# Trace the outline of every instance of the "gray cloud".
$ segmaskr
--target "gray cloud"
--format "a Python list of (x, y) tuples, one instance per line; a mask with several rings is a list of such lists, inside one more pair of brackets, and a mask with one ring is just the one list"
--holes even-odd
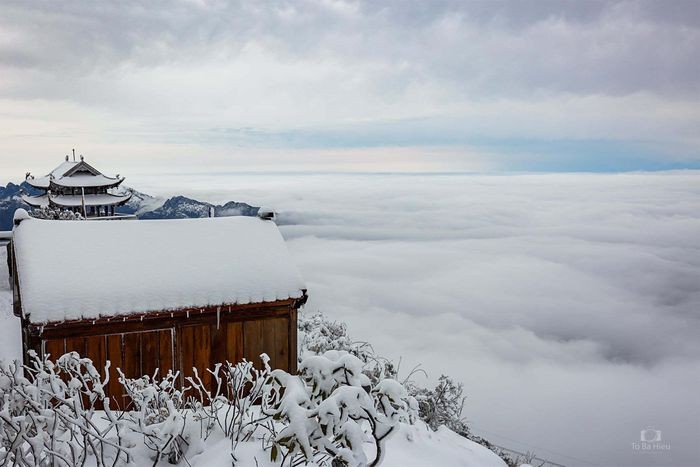
[(43, 2), (4, 3), (1, 23), (5, 38), (0, 49), (0, 63), (9, 69), (38, 70), (77, 79), (89, 73), (124, 73), (131, 68), (165, 66), (175, 63), (196, 66), (204, 60), (236, 61), (242, 49), (255, 43), (280, 59), (340, 60), (349, 67), (359, 62), (377, 65), (375, 85), (382, 91), (403, 89), (414, 81), (433, 80), (458, 92), (497, 95), (530, 95), (532, 91), (617, 94), (644, 92), (697, 95), (700, 80), (699, 55), (700, 14), (697, 2), (464, 2), (271, 2), (259, 5), (242, 2), (128, 2), (109, 4), (90, 2), (47, 3)]
[[(487, 138), (497, 143), (481, 152), (501, 153), (491, 164), (497, 168), (523, 168), (517, 157), (537, 160), (540, 151), (521, 149), (519, 154), (497, 145), (504, 140), (614, 141), (654, 148), (622, 168), (694, 167), (677, 160), (697, 161), (697, 130), (700, 114), (694, 103), (700, 95), (700, 23), (697, 2), (401, 2), (283, 1), (262, 3), (213, 1), (145, 2), (135, 0), (113, 4), (97, 2), (4, 2), (0, 8), (0, 139), (7, 150), (35, 157), (39, 141), (52, 151), (64, 152), (68, 134), (84, 143), (101, 144), (107, 158), (123, 155), (116, 143), (157, 144), (159, 155), (175, 152), (183, 145), (231, 147), (240, 146), (326, 148), (371, 147), (470, 147)], [(574, 160), (589, 151), (567, 151), (536, 168), (562, 169), (555, 159)], [(584, 167), (575, 160), (568, 167)]]

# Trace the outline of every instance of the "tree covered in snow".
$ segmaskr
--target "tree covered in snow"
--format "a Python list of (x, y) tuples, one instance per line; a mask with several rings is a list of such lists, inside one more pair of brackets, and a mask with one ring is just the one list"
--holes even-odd
[(50, 208), (51, 207), (43, 207), (32, 210), (31, 215), (36, 218), (40, 219), (57, 220), (82, 220), (85, 218), (79, 213), (75, 212), (66, 210)]
[[(271, 455), (273, 461), (281, 454), (283, 466), (288, 459), (291, 465), (296, 465), (298, 461), (322, 463), (329, 460), (332, 465), (360, 466), (367, 465), (375, 466), (380, 464), (384, 455), (386, 442), (401, 423), (413, 423), (417, 416), (417, 403), (400, 383), (391, 379), (384, 379), (375, 384), (363, 372), (363, 361), (346, 351), (329, 351), (321, 355), (309, 356), (302, 360), (299, 370), (300, 376), (292, 376), (280, 370), (274, 370), (270, 376), (271, 385), (267, 387), (263, 398), (262, 413), (281, 423), (283, 427), (274, 437)], [(363, 446), (368, 439), (373, 442), (376, 454), (373, 460), (368, 459)]]
[(432, 430), (436, 430), (443, 425), (455, 432), (463, 436), (468, 437), (469, 433), (469, 429), (462, 416), (465, 399), (463, 395), (463, 387), (462, 383), (455, 383), (449, 376), (441, 375), (435, 388), (431, 389), (417, 387), (412, 384), (411, 391), (419, 402), (419, 408), (420, 418), (428, 424)]
[(377, 355), (372, 346), (366, 342), (355, 341), (348, 335), (346, 324), (329, 320), (321, 311), (310, 314), (299, 313), (298, 322), (298, 346), (300, 350), (299, 361), (309, 355), (320, 355), (331, 350), (347, 352), (357, 357), (363, 364), (363, 371), (375, 384), (386, 377), (396, 379), (398, 375), (398, 368), (391, 360)]
[[(363, 372), (376, 383), (384, 377), (398, 378), (398, 368), (391, 360), (377, 355), (369, 344), (355, 341), (347, 334), (347, 325), (329, 320), (320, 311), (309, 315), (299, 314), (299, 345), (302, 357), (337, 350), (345, 351), (359, 358), (363, 363)], [(418, 401), (420, 418), (434, 430), (443, 425), (468, 438), (469, 430), (462, 415), (465, 398), (463, 394), (463, 385), (444, 375), (440, 377), (435, 388), (431, 389), (421, 387), (411, 380), (410, 375), (404, 383), (411, 395)]]

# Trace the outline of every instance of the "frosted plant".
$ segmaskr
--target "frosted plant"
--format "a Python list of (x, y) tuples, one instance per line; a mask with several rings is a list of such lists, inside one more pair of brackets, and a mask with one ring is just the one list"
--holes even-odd
[[(236, 463), (236, 450), (240, 442), (258, 441), (274, 461), (286, 465), (312, 462), (317, 465), (376, 466), (382, 461), (387, 440), (401, 423), (414, 423), (418, 404), (396, 380), (384, 379), (375, 384), (363, 371), (363, 361), (346, 351), (329, 351), (322, 355), (310, 356), (302, 361), (299, 375), (270, 369), (268, 355), (261, 355), (262, 367), (257, 369), (250, 361), (220, 364), (206, 370), (213, 378), (205, 383), (196, 369), (185, 381), (190, 385), (182, 388), (178, 373), (169, 372), (161, 378), (157, 373), (130, 380), (118, 369), (123, 390), (130, 400), (129, 410), (117, 413), (111, 410), (104, 389), (109, 381), (107, 376), (103, 378), (90, 360), (72, 352), (59, 357), (54, 363), (31, 352), (31, 366), (0, 363), (0, 464), (27, 466), (69, 466), (91, 464), (101, 467), (120, 465), (134, 461), (133, 449), (142, 446), (152, 451), (153, 466), (164, 460), (173, 463), (185, 460), (193, 445), (200, 446), (216, 430), (231, 440), (232, 460)], [(368, 441), (374, 444), (376, 455), (370, 461), (365, 451)], [(103, 372), (108, 375), (109, 363)]]
[[(23, 366), (18, 363), (0, 364), (0, 446), (0, 461), (4, 465), (38, 466), (42, 465), (84, 465), (90, 455), (98, 466), (116, 465), (130, 459), (130, 453), (120, 436), (121, 418), (112, 413), (103, 389), (109, 377), (102, 378), (90, 360), (72, 352), (61, 356), (55, 364), (46, 358), (40, 359), (34, 351), (29, 351), (31, 365)], [(98, 414), (104, 413), (104, 419), (97, 423)]]
[(438, 383), (434, 389), (418, 388), (412, 388), (412, 392), (418, 401), (420, 418), (428, 424), (432, 430), (436, 430), (443, 425), (463, 436), (469, 437), (469, 429), (462, 417), (462, 413), (465, 400), (465, 396), (463, 396), (463, 385), (456, 383), (449, 377), (442, 375), (439, 379)]
[[(273, 371), (265, 388), (262, 403), (262, 413), (271, 417), (283, 427), (275, 436), (270, 458), (275, 461), (279, 454), (282, 458), (282, 465), (289, 459), (290, 465), (299, 461), (323, 463), (329, 460), (336, 464), (352, 466), (379, 465), (383, 457), (385, 443), (401, 422), (411, 422), (415, 420), (417, 403), (407, 393), (401, 384), (392, 380), (384, 380), (372, 389), (370, 380), (362, 371), (363, 364), (360, 359), (344, 351), (330, 351), (323, 355), (306, 357), (301, 363), (299, 377), (279, 370)], [(369, 462), (363, 448), (365, 440), (373, 441), (377, 452), (375, 459)]]
[(158, 378), (158, 370), (151, 376), (146, 375), (140, 378), (130, 379), (125, 377), (121, 370), (117, 369), (120, 376), (119, 380), (131, 400), (133, 407), (131, 411), (126, 412), (127, 428), (130, 432), (142, 435), (145, 446), (154, 452), (154, 466), (162, 458), (167, 458), (169, 462), (175, 463), (183, 457), (190, 443), (190, 436), (186, 431), (187, 414), (185, 413), (183, 391), (177, 387), (179, 373), (170, 371), (162, 378)]
[(46, 207), (43, 207), (32, 210), (31, 216), (39, 219), (60, 220), (83, 220), (84, 218), (82, 214), (71, 211)]
[(366, 342), (355, 341), (348, 335), (345, 323), (332, 321), (325, 317), (324, 313), (318, 312), (311, 314), (300, 313), (298, 317), (298, 347), (300, 351), (299, 362), (310, 355), (321, 355), (330, 350), (345, 351), (357, 357), (363, 364), (363, 371), (375, 384), (385, 378), (397, 378), (398, 370), (392, 361), (376, 354), (372, 346)]

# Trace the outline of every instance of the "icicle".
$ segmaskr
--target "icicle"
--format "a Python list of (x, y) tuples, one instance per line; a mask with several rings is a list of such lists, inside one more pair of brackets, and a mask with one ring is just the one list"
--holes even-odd
[(140, 321), (142, 322), (144, 318), (144, 317), (142, 314), (140, 317)]
[(190, 312), (191, 311), (187, 310), (186, 315), (187, 318), (191, 317), (190, 316)]
[(216, 316), (216, 327), (218, 331), (220, 327), (220, 316), (221, 306), (217, 307)]
[(92, 325), (95, 325), (95, 320), (92, 320)]

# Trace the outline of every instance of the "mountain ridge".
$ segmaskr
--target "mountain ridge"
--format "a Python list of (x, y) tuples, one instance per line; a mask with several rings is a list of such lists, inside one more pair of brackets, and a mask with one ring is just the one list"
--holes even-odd
[[(166, 199), (152, 196), (138, 191), (132, 188), (124, 188), (132, 194), (131, 199), (124, 205), (116, 208), (116, 213), (134, 215), (140, 219), (175, 219), (208, 217), (212, 214), (216, 217), (241, 216), (256, 216), (260, 207), (250, 205), (244, 202), (230, 201), (222, 205), (201, 201), (181, 195), (174, 196)], [(22, 201), (20, 196), (23, 191), (30, 194), (38, 194), (37, 190), (25, 182), (18, 185), (9, 181), (6, 186), (0, 186), (0, 230), (12, 230), (12, 221), (15, 210), (20, 208), (29, 209), (28, 205)]]

